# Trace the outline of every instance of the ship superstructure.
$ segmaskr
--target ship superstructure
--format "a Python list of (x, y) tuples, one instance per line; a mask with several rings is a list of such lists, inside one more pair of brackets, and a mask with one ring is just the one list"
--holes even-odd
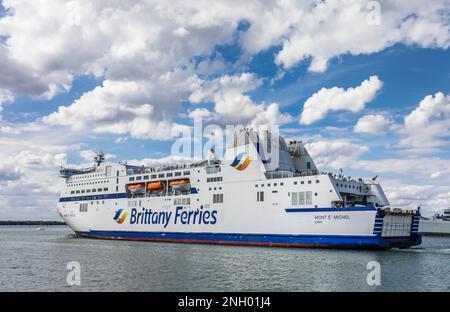
[(372, 248), (407, 247), (420, 244), (422, 237), (418, 234), (419, 210), (404, 210), (392, 208), (379, 183), (374, 180), (367, 181), (319, 171), (302, 142), (292, 141), (286, 144), (285, 140), (266, 131), (260, 133), (247, 128), (237, 131), (222, 160), (215, 156), (203, 161), (155, 168), (129, 165), (125, 163), (105, 163), (103, 155), (98, 155), (95, 166), (87, 169), (61, 169), (60, 174), (66, 180), (58, 204), (58, 212), (79, 237), (180, 242), (312, 247)]

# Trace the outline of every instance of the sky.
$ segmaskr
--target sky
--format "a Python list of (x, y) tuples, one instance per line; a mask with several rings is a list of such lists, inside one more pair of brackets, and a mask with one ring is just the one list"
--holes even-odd
[(153, 165), (176, 161), (170, 150), (179, 132), (191, 128), (195, 118), (203, 118), (204, 124), (259, 126), (278, 125), (284, 137), (303, 140), (320, 170), (339, 172), (341, 167), (346, 175), (370, 178), (377, 175), (393, 207), (412, 208), (421, 206), (424, 215), (434, 215), (450, 205), (450, 1), (312, 1), (223, 1), (85, 0), (75, 1), (41, 0), (0, 0), (0, 220), (58, 219), (56, 204), (62, 180), (57, 175), (61, 165), (77, 166), (91, 163), (95, 151), (106, 151), (108, 160)]

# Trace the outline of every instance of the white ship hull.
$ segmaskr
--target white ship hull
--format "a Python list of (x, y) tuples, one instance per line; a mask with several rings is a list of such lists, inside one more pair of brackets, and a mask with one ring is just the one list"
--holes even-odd
[(450, 221), (436, 220), (421, 220), (419, 224), (419, 233), (423, 234), (438, 235), (450, 235)]

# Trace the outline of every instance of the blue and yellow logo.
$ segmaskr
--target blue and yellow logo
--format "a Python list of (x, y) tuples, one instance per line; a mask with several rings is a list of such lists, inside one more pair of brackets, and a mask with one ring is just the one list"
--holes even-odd
[(232, 161), (231, 166), (240, 171), (242, 171), (246, 169), (248, 167), (252, 160), (245, 152), (241, 152), (241, 153), (237, 155), (233, 162)]
[(113, 219), (119, 224), (122, 224), (125, 220), (128, 214), (129, 213), (125, 212), (123, 208), (120, 208), (116, 213)]

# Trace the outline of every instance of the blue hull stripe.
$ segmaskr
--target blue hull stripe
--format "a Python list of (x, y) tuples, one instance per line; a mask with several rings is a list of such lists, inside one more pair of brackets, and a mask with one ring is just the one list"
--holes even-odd
[(279, 246), (321, 247), (361, 248), (380, 248), (407, 247), (420, 244), (421, 240), (421, 235), (414, 235), (410, 237), (382, 238), (378, 236), (330, 235), (293, 235), (271, 234), (217, 233), (188, 233), (166, 232), (146, 232), (124, 231), (90, 231), (86, 232), (76, 232), (80, 236), (99, 238), (135, 240), (145, 240), (160, 241), (179, 242), (204, 243), (254, 245)]
[(128, 194), (124, 193), (112, 193), (114, 194), (90, 195), (81, 196), (67, 197), (61, 197), (59, 201), (60, 202), (80, 201), (99, 200), (109, 199), (126, 198)]
[(366, 206), (364, 207), (350, 207), (330, 208), (285, 208), (286, 212), (320, 212), (341, 211), (376, 211), (375, 207)]

